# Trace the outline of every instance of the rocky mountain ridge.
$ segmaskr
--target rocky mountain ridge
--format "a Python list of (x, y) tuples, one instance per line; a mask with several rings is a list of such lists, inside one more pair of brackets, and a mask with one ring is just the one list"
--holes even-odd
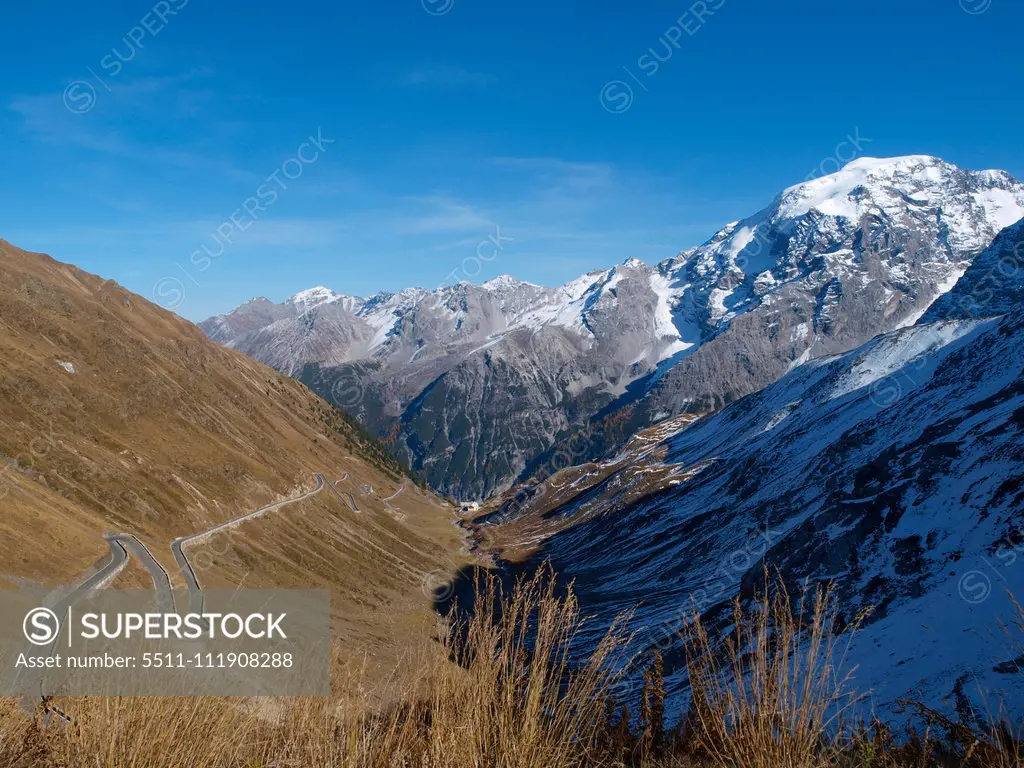
[(790, 187), (756, 215), (730, 224), (704, 244), (650, 267), (636, 259), (590, 273), (557, 288), (546, 288), (504, 276), (479, 286), (463, 283), (431, 291), (414, 289), (362, 299), (316, 287), (277, 305), (262, 298), (200, 324), (210, 337), (298, 378), (360, 418), (441, 492), (460, 498), (483, 498), (554, 464), (571, 442), (571, 463), (603, 455), (635, 431), (677, 413), (710, 411), (769, 384), (803, 361), (855, 348), (880, 332), (912, 324), (959, 279), (1000, 230), (1024, 216), (1024, 185), (1001, 171), (966, 171), (929, 156), (882, 159), (861, 158), (837, 173)]

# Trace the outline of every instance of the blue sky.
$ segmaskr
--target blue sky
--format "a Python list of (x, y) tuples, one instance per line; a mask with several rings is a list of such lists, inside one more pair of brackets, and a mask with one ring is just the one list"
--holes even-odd
[(636, 4), (525, 0), (414, 0), (214, 3), (195, 0), (89, 3), (41, 0), (0, 10), (0, 49), (6, 59), (0, 91), (0, 162), (7, 180), (0, 192), (0, 237), (107, 277), (196, 321), (261, 294), (277, 300), (318, 283), (355, 295), (509, 275), (551, 285), (632, 256), (652, 263), (706, 239), (725, 223), (757, 211), (781, 189), (852, 155), (934, 154), (967, 168), (1003, 168), (1024, 179), (1022, 80), (1019, 34), (1024, 27), (1024, 3), (1014, 0), (864, 0), (856, 4), (798, 0), (651, 0)]

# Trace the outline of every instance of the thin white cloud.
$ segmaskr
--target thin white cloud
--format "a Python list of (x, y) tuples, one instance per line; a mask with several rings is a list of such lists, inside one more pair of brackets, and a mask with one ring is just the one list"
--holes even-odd
[[(26, 135), (42, 143), (74, 148), (127, 161), (161, 164), (182, 168), (202, 168), (218, 162), (218, 154), (201, 152), (194, 146), (177, 146), (161, 143), (139, 141), (124, 132), (132, 119), (142, 115), (163, 119), (187, 120), (199, 117), (201, 105), (212, 99), (213, 93), (207, 89), (188, 87), (188, 83), (208, 76), (211, 72), (203, 67), (179, 74), (157, 77), (119, 77), (97, 87), (93, 82), (81, 87), (80, 94), (92, 87), (94, 98), (89, 110), (81, 114), (70, 112), (63, 100), (64, 96), (60, 91), (15, 95), (8, 104), (8, 109), (20, 118), (20, 128)], [(221, 123), (206, 121), (204, 136)]]
[(439, 87), (444, 88), (475, 87), (482, 87), (495, 83), (496, 79), (493, 75), (470, 71), (458, 66), (443, 65), (418, 68), (407, 73), (402, 81), (404, 85), (416, 87)]
[(587, 192), (611, 186), (615, 179), (616, 173), (613, 165), (600, 162), (581, 162), (549, 157), (496, 157), (491, 159), (491, 163), (509, 170), (528, 174), (535, 182), (552, 190), (569, 190), (575, 192)]
[(68, 112), (56, 97), (50, 94), (17, 97), (10, 104), (10, 108), (21, 117), (23, 129), (36, 140), (48, 144), (73, 147), (125, 160), (167, 164), (175, 167), (197, 168), (209, 165), (210, 157), (185, 149), (163, 146), (151, 146), (129, 139), (116, 129), (92, 123)]
[(420, 199), (431, 209), (421, 215), (409, 217), (403, 231), (411, 233), (458, 233), (488, 231), (494, 226), (492, 219), (470, 204), (445, 198), (430, 197)]

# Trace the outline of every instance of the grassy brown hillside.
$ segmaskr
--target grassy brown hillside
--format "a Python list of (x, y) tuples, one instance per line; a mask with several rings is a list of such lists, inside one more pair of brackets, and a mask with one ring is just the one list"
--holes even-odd
[[(202, 586), (309, 586), (330, 588), (341, 643), (355, 654), (379, 650), (411, 626), (429, 621), (429, 586), (459, 565), (460, 538), (451, 523), (451, 508), (413, 485), (389, 456), (351, 421), (296, 382), (249, 358), (211, 343), (197, 327), (115, 284), (40, 254), (25, 252), (0, 240), (0, 586), (69, 583), (108, 557), (103, 532), (137, 534), (181, 587), (169, 546), (171, 540), (314, 487), (314, 471), (340, 482), (304, 502), (283, 507), (198, 547), (194, 557)], [(149, 586), (148, 574), (133, 558), (114, 586)], [(359, 512), (344, 502), (350, 492)]]

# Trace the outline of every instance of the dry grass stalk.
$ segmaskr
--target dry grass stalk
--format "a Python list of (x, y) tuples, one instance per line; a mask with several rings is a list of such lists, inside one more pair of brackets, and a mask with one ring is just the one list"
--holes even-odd
[(771, 584), (766, 571), (764, 589), (746, 610), (737, 598), (733, 611), (733, 629), (721, 647), (713, 640), (699, 616), (693, 617), (688, 638), (688, 663), (692, 697), (693, 728), (698, 745), (716, 765), (743, 768), (812, 768), (829, 764), (840, 754), (843, 736), (841, 718), (857, 700), (849, 686), (852, 670), (844, 670), (846, 643), (836, 643), (836, 614), (831, 587), (816, 589), (809, 603), (805, 596), (793, 604), (780, 578)]

